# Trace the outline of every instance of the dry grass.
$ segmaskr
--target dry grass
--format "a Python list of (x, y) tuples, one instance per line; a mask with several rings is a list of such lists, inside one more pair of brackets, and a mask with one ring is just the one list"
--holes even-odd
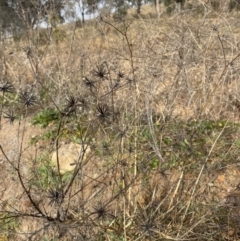
[[(1, 90), (1, 128), (0, 132), (1, 158), (4, 162), (4, 167), (12, 173), (3, 172), (10, 182), (3, 185), (3, 196), (0, 203), (1, 213), (17, 219), (19, 224), (11, 228), (0, 222), (3, 240), (73, 240), (171, 240), (239, 240), (239, 210), (238, 180), (239, 172), (239, 93), (239, 19), (234, 15), (212, 12), (203, 16), (193, 9), (176, 15), (151, 18), (146, 14), (137, 18), (129, 16), (117, 21), (109, 17), (91, 22), (84, 28), (77, 28), (73, 24), (61, 27), (53, 33), (46, 29), (41, 35), (35, 30), (23, 40), (2, 44), (2, 84), (8, 81), (16, 87), (12, 94)], [(62, 175), (51, 169), (49, 154), (68, 142), (91, 145), (92, 154), (86, 158), (79, 158), (74, 172)], [(47, 128), (32, 140), (30, 133), (36, 132), (36, 127), (29, 124), (29, 118)], [(14, 127), (9, 126), (4, 117), (11, 109), (17, 117)], [(10, 147), (6, 145), (7, 135), (11, 142), (15, 136), (16, 143)], [(14, 193), (9, 191), (13, 186), (20, 191)]]

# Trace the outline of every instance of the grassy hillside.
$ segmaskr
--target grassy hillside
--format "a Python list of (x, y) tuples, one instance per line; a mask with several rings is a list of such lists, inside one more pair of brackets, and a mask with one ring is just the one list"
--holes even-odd
[[(1, 43), (0, 118), (0, 156), (3, 181), (0, 185), (2, 194), (0, 201), (0, 240), (170, 240), (239, 240), (239, 175), (240, 129), (239, 122), (240, 100), (239, 92), (240, 48), (240, 24), (238, 12), (222, 13), (210, 9), (207, 14), (197, 7), (178, 14), (157, 16), (153, 11), (137, 16), (130, 13), (124, 18), (103, 17), (87, 22), (84, 27), (73, 23), (52, 29), (35, 29)], [(83, 146), (73, 155), (63, 153), (61, 148), (68, 148), (73, 142)], [(63, 173), (61, 170), (60, 156), (76, 169)], [(55, 150), (59, 164), (54, 167), (50, 157)]]

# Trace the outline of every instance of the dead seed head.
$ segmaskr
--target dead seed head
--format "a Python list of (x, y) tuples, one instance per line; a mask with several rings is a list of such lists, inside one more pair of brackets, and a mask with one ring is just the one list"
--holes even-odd
[(94, 211), (90, 214), (92, 215), (96, 215), (97, 217), (97, 219), (105, 219), (109, 217), (112, 218), (114, 218), (114, 215), (110, 214), (106, 206), (107, 205), (102, 204), (104, 203), (100, 203), (95, 206), (93, 206)]
[(16, 116), (15, 116), (13, 111), (12, 110), (7, 113), (3, 113), (5, 114), (4, 117), (6, 119), (8, 119), (10, 124), (14, 124), (13, 123), (16, 118)]
[(98, 113), (97, 116), (102, 120), (106, 119), (106, 118), (110, 117), (111, 114), (109, 109), (107, 105), (103, 104), (98, 104), (97, 109)]
[(156, 225), (150, 220), (148, 220), (142, 224), (139, 225), (139, 229), (141, 233), (145, 236), (149, 236), (147, 237), (153, 236), (155, 232), (154, 233), (154, 229), (156, 229)]
[(91, 88), (89, 89), (95, 88), (95, 81), (92, 80), (87, 77), (84, 78), (84, 83), (86, 87)]
[(1, 81), (0, 84), (0, 92), (6, 93), (9, 92), (9, 93), (13, 92), (14, 88), (14, 87), (10, 82), (6, 81)]
[(107, 76), (108, 72), (103, 64), (101, 65), (96, 66), (96, 69), (93, 70), (93, 75), (103, 80), (106, 78), (107, 78)]
[(64, 196), (63, 191), (57, 188), (55, 189), (50, 189), (48, 192), (48, 197), (50, 200), (49, 205), (56, 204), (60, 204), (63, 199)]
[(25, 106), (27, 107), (35, 105), (37, 101), (37, 97), (32, 93), (30, 91), (24, 90), (26, 91), (20, 91), (19, 95), (20, 99), (20, 100), (24, 105)]
[(75, 115), (77, 110), (78, 105), (78, 101), (74, 96), (70, 95), (68, 96), (67, 96), (66, 100), (66, 104), (64, 109), (63, 111), (63, 115), (65, 116), (69, 116), (74, 113)]

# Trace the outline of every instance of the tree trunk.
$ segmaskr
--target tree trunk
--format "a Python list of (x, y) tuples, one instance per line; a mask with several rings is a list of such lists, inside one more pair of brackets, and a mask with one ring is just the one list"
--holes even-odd
[(85, 21), (85, 13), (84, 12), (85, 10), (83, 5), (81, 13), (82, 17), (82, 27), (84, 27)]
[(140, 14), (141, 10), (141, 4), (142, 4), (141, 0), (137, 0), (137, 14)]

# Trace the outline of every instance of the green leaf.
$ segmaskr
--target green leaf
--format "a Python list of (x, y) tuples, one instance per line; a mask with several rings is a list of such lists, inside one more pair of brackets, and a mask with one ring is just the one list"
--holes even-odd
[(240, 147), (240, 139), (238, 140), (236, 140), (235, 143), (237, 147)]

